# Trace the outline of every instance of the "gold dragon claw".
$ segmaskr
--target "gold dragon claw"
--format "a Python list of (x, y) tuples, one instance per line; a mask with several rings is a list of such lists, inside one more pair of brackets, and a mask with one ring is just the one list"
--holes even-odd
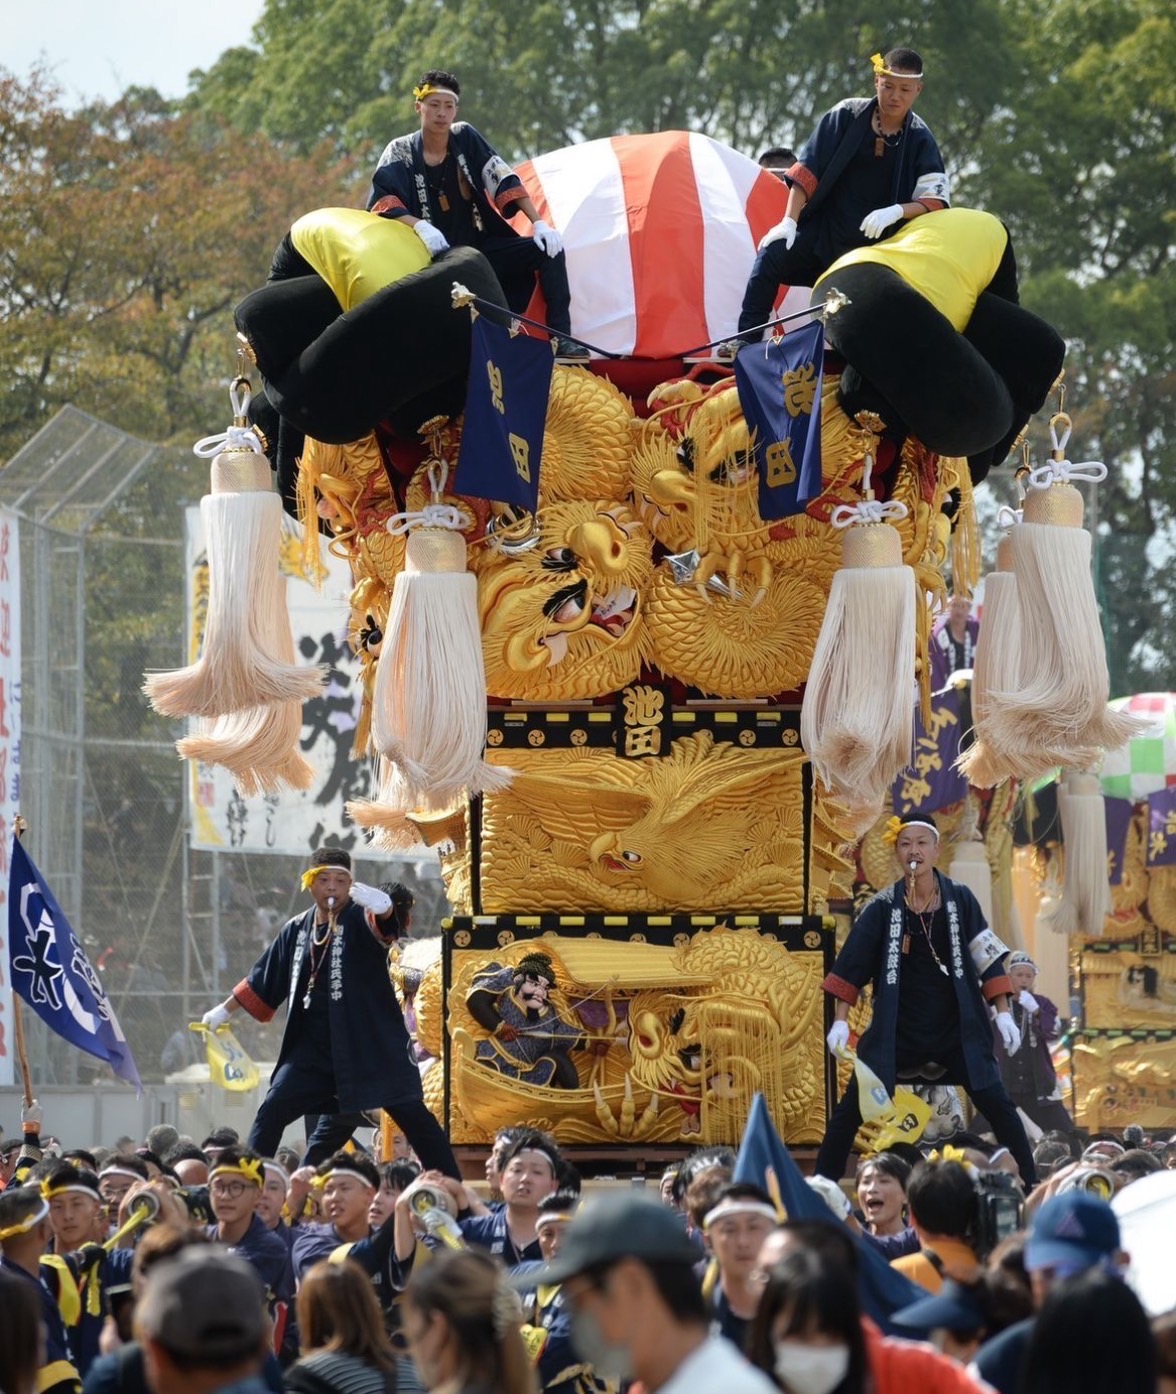
[(623, 1098), (619, 1118), (615, 1116), (605, 1099), (599, 1083), (593, 1082), (596, 1115), (599, 1123), (610, 1136), (620, 1139), (641, 1140), (651, 1132), (658, 1118), (658, 1095), (652, 1092), (649, 1103), (637, 1119), (631, 1077), (627, 1072), (625, 1077)]

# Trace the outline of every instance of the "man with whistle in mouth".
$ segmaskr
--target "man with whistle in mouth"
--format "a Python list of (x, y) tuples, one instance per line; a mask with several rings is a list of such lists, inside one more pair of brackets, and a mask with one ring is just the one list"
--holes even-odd
[(289, 920), (229, 998), (203, 1016), (204, 1024), (214, 1030), (241, 1009), (262, 1022), (270, 1020), (285, 1001), (288, 1015), (270, 1088), (257, 1113), (247, 1143), (261, 1157), (273, 1157), (287, 1125), (306, 1114), (325, 1115), (309, 1141), (303, 1164), (313, 1166), (335, 1152), (350, 1132), (350, 1119), (343, 1117), (336, 1130), (331, 1119), (381, 1107), (390, 1114), (425, 1167), (461, 1175), (444, 1133), (424, 1103), (421, 1081), (402, 1013), (387, 971), (387, 953), (402, 931), (393, 900), (386, 892), (352, 880), (350, 854), (343, 848), (325, 847), (315, 852), (301, 882), (313, 901), (311, 908)]
[[(896, 1083), (954, 1083), (965, 1088), (977, 1109), (989, 1119), (996, 1137), (1013, 1155), (1028, 1186), (1035, 1180), (1032, 1154), (1022, 1123), (1004, 1087), (994, 1054), (989, 1004), (995, 1009), (997, 1027), (1009, 1055), (1020, 1047), (1020, 1035), (1010, 1011), (1011, 984), (1004, 965), (1009, 950), (988, 927), (972, 890), (937, 870), (941, 846), (937, 827), (928, 814), (891, 819), (886, 834), (904, 874), (863, 908), (823, 985), (835, 1003), (835, 1018), (827, 1039), (831, 1053), (839, 1058), (849, 1045), (848, 1013), (865, 986), (872, 983), (872, 1020), (857, 1046), (858, 1057), (876, 1073), (893, 1096)], [(852, 1075), (845, 1093), (829, 1121), (816, 1164), (816, 1172), (840, 1181), (861, 1120), (856, 1079)]]

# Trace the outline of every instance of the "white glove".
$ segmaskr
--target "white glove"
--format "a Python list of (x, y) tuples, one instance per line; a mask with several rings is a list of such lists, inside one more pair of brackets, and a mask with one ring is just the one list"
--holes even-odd
[(901, 204), (896, 204), (875, 210), (867, 215), (860, 225), (860, 230), (868, 239), (875, 240), (880, 237), (887, 228), (902, 218), (903, 209)]
[(355, 903), (377, 915), (383, 915), (391, 908), (392, 902), (391, 897), (383, 890), (353, 880), (350, 889), (350, 897)]
[(1006, 1051), (1010, 1056), (1016, 1053), (1020, 1047), (1022, 1039), (1020, 1031), (1016, 1025), (1010, 1012), (1002, 1011), (997, 1014), (996, 1023)]
[(782, 221), (769, 230), (761, 240), (757, 249), (762, 252), (767, 246), (778, 240), (783, 239), (787, 249), (791, 249), (797, 236), (797, 221), (790, 217), (785, 217)]
[(840, 1186), (833, 1180), (821, 1175), (812, 1175), (805, 1178), (807, 1183), (825, 1202), (829, 1209), (838, 1220), (845, 1221), (851, 1213), (851, 1203)]
[(539, 219), (534, 222), (532, 232), (534, 240), (549, 257), (556, 257), (564, 250), (561, 235), (543, 220)]
[(231, 1014), (224, 1004), (218, 1004), (203, 1015), (201, 1023), (214, 1032), (217, 1028), (228, 1024)]
[(413, 226), (414, 231), (422, 241), (432, 257), (448, 249), (449, 245), (443, 233), (430, 222), (423, 220), (418, 220)]
[(1018, 998), (1019, 1003), (1027, 1012), (1031, 1014), (1039, 1011), (1039, 1004), (1036, 998), (1027, 990), (1022, 990)]
[(37, 1131), (43, 1121), (43, 1109), (38, 1100), (34, 1099), (29, 1103), (21, 1106), (21, 1123), (24, 1130)]
[(843, 1020), (837, 1020), (833, 1024), (827, 1036), (827, 1043), (830, 1053), (839, 1058), (847, 1047), (849, 1039), (849, 1029), (848, 1022)]

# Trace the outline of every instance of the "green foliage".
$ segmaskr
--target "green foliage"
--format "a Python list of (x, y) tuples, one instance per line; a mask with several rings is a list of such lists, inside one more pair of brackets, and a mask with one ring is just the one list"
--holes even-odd
[(0, 458), (5, 458), (62, 404), (68, 402), (151, 440), (206, 434), (208, 413), (234, 366), (233, 304), (264, 280), (273, 248), (297, 213), (344, 194), (335, 168), (323, 152), (296, 159), (262, 137), (242, 135), (201, 112), (179, 114), (153, 91), (129, 91), (119, 102), (74, 113), (62, 111), (59, 92), (38, 72), (24, 83), (0, 73), (0, 312), (6, 326), (0, 344), (0, 371), (7, 389), (0, 401)]

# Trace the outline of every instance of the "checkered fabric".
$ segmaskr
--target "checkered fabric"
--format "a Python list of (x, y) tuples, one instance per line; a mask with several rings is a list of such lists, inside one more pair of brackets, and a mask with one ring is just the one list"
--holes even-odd
[(1130, 799), (1134, 803), (1146, 799), (1148, 795), (1176, 784), (1176, 693), (1151, 693), (1113, 700), (1109, 706), (1118, 711), (1126, 711), (1149, 720), (1149, 728), (1117, 750), (1107, 752), (1103, 762), (1101, 780), (1104, 794), (1111, 797)]

